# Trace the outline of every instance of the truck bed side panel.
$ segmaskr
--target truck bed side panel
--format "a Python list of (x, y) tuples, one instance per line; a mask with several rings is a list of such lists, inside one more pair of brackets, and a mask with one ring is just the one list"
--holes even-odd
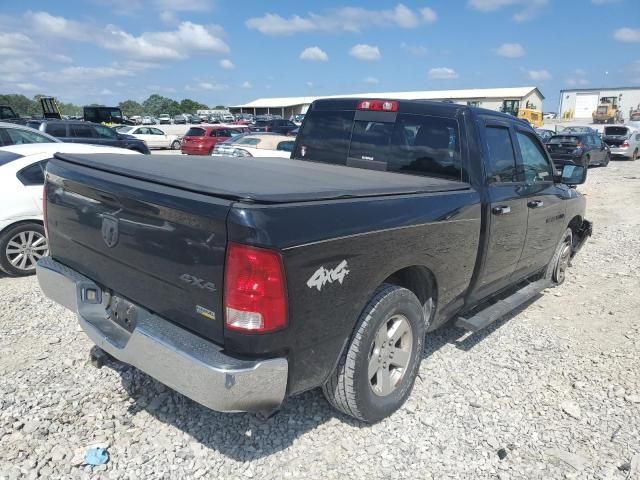
[[(342, 347), (349, 338), (359, 315), (377, 287), (393, 273), (405, 267), (426, 266), (436, 277), (439, 310), (464, 295), (474, 269), (480, 233), (480, 199), (478, 193), (470, 189), (465, 191), (369, 200), (346, 201), (262, 208), (232, 208), (229, 219), (229, 238), (240, 242), (283, 249), (289, 299), (289, 328), (277, 334), (254, 336), (239, 335), (229, 331), (225, 333), (225, 344), (230, 350), (256, 354), (277, 351), (289, 352), (290, 392), (305, 390), (323, 382), (334, 366)], [(319, 286), (312, 279), (338, 273), (347, 270), (341, 282), (336, 275)]]

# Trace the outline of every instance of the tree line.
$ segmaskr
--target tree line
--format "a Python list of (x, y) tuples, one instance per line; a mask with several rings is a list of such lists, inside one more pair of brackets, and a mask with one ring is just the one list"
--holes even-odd
[[(194, 113), (198, 110), (210, 109), (208, 105), (189, 99), (183, 99), (179, 101), (156, 94), (151, 94), (147, 99), (140, 103), (134, 100), (126, 100), (119, 102), (117, 106), (121, 109), (124, 115), (130, 117), (136, 115), (146, 115), (157, 116), (161, 114), (177, 115), (183, 113)], [(42, 116), (42, 110), (39, 100), (45, 95), (35, 95), (32, 99), (20, 94), (0, 94), (0, 105), (6, 105), (11, 106), (16, 113), (21, 116), (29, 116), (38, 117)], [(70, 103), (66, 103), (58, 101), (58, 105), (62, 114), (71, 116), (78, 115), (82, 115), (83, 107)], [(219, 105), (214, 107), (216, 109), (224, 109), (224, 106)], [(101, 104), (91, 104), (91, 106), (106, 106)]]

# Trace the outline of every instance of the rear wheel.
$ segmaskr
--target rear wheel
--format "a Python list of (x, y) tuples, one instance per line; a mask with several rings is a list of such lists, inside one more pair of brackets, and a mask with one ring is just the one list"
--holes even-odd
[(171, 149), (174, 150), (179, 150), (181, 147), (181, 142), (178, 140), (176, 140), (171, 143)]
[(638, 157), (639, 152), (638, 148), (636, 148), (633, 153), (631, 159), (633, 161), (635, 161)]
[(23, 276), (35, 273), (36, 264), (39, 259), (48, 254), (48, 245), (43, 226), (37, 223), (22, 223), (8, 229), (0, 236), (0, 269), (9, 275), (14, 276)]
[(590, 155), (586, 155), (583, 162), (584, 166), (589, 167), (589, 166), (591, 162), (590, 157)]
[(377, 291), (360, 316), (350, 343), (323, 388), (324, 395), (332, 406), (346, 414), (366, 422), (376, 422), (390, 415), (403, 405), (412, 390), (421, 358), (426, 328), (425, 313), (419, 300), (410, 290), (393, 285), (383, 285)]

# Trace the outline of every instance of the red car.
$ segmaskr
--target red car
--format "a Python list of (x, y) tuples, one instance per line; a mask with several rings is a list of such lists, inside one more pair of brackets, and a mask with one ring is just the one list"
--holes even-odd
[(194, 126), (190, 128), (182, 139), (181, 144), (181, 151), (183, 154), (198, 155), (211, 155), (216, 144), (222, 142), (235, 135), (245, 133), (251, 133), (248, 127), (234, 127), (218, 125), (212, 126)]

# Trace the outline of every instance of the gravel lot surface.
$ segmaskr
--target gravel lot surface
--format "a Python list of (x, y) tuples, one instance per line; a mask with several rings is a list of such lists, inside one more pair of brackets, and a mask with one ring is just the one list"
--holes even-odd
[[(72, 314), (42, 297), (34, 277), (19, 279), (0, 277), (0, 478), (257, 478), (339, 478), (590, 479), (640, 479), (640, 162), (611, 162), (610, 167), (590, 170), (588, 183), (580, 188), (588, 196), (588, 217), (595, 222), (595, 234), (576, 259), (566, 282), (480, 334), (469, 336), (450, 326), (428, 337), (419, 379), (407, 405), (394, 416), (374, 426), (362, 425), (334, 412), (316, 390), (288, 400), (280, 412), (266, 420), (250, 414), (217, 414), (170, 390), (135, 369), (117, 363), (98, 370), (87, 361), (91, 342), (79, 329)], [(111, 460), (100, 468), (83, 465), (83, 453), (91, 446), (107, 447)]]

